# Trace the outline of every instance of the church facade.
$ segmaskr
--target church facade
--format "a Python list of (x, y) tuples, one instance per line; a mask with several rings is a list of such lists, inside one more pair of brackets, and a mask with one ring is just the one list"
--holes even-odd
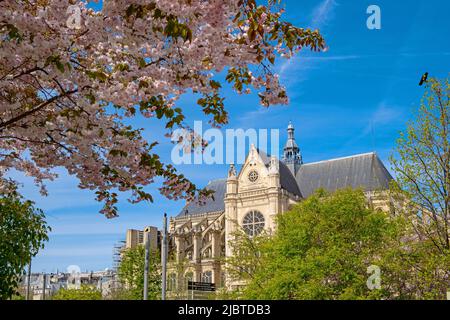
[(301, 153), (294, 136), (294, 126), (290, 123), (288, 127), (288, 136), (281, 160), (262, 152), (251, 146), (247, 158), (238, 173), (232, 164), (226, 178), (209, 182), (206, 188), (214, 191), (214, 197), (201, 206), (193, 202), (186, 205), (178, 215), (170, 219), (169, 230), (169, 255), (173, 259), (169, 265), (168, 282), (168, 289), (182, 288), (188, 280), (213, 283), (218, 287), (240, 285), (226, 278), (223, 258), (232, 254), (229, 244), (236, 229), (241, 228), (250, 236), (256, 235), (264, 230), (270, 233), (276, 229), (275, 219), (277, 215), (289, 210), (292, 206), (311, 195), (317, 189), (322, 188), (331, 192), (348, 187), (363, 188), (368, 200), (373, 207), (388, 211), (389, 205), (385, 192), (392, 178), (388, 171), (375, 153), (369, 153), (311, 163), (303, 163)]

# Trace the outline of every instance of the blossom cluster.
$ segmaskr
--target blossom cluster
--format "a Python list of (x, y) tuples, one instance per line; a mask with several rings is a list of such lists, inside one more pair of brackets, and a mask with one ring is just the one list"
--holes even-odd
[[(281, 20), (282, 11), (270, 0), (267, 6), (257, 6), (254, 0), (127, 0), (103, 1), (101, 11), (90, 10), (85, 3), (66, 0), (41, 0), (37, 1), (3, 0), (0, 4), (0, 184), (6, 184), (8, 171), (14, 168), (32, 177), (45, 194), (44, 180), (55, 179), (54, 168), (63, 167), (79, 180), (79, 187), (96, 191), (97, 200), (104, 203), (103, 213), (109, 218), (117, 215), (117, 192), (131, 191), (130, 202), (136, 202), (153, 199), (144, 189), (158, 177), (165, 179), (160, 192), (172, 199), (202, 197), (206, 194), (181, 175), (169, 164), (164, 164), (153, 150), (156, 143), (144, 140), (141, 130), (125, 124), (139, 113), (148, 118), (155, 118), (165, 122), (168, 130), (185, 126), (183, 110), (176, 105), (179, 97), (190, 91), (202, 96), (197, 103), (215, 126), (225, 124), (228, 120), (220, 92), (221, 84), (213, 79), (221, 71), (227, 72), (227, 79), (238, 93), (249, 93), (251, 87), (258, 90), (262, 105), (266, 106), (287, 102), (287, 94), (270, 67), (278, 55), (288, 56), (304, 47), (319, 50), (324, 48), (324, 42), (319, 32), (297, 28)], [(69, 22), (68, 8), (75, 4), (79, 6), (81, 25), (76, 28)], [(251, 68), (259, 71), (253, 75)]]

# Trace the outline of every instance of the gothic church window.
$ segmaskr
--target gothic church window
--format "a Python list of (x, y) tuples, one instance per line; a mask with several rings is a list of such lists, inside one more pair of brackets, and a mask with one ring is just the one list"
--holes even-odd
[(192, 282), (194, 278), (193, 272), (187, 272), (185, 275), (184, 280), (185, 278), (185, 288), (188, 288), (188, 282)]
[(193, 272), (187, 272), (185, 275), (185, 277), (186, 281), (193, 281)]
[(171, 273), (168, 278), (168, 291), (174, 291), (176, 290), (177, 282), (176, 275), (175, 273)]
[(204, 282), (208, 283), (212, 283), (212, 271), (207, 271), (203, 273), (202, 272), (202, 277), (201, 281)]
[(208, 259), (212, 257), (212, 250), (211, 248), (207, 248), (203, 253), (202, 258), (204, 259)]
[(242, 225), (245, 232), (250, 236), (255, 236), (261, 233), (261, 232), (264, 228), (265, 223), (264, 216), (258, 211), (253, 210), (246, 214), (243, 220), (243, 221)]
[(249, 181), (251, 182), (255, 182), (257, 181), (259, 176), (257, 171), (253, 170), (249, 172), (248, 177)]

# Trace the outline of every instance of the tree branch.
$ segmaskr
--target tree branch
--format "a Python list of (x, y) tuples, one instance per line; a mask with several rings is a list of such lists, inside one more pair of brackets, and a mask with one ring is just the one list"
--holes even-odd
[(78, 92), (78, 88), (73, 90), (67, 91), (60, 95), (52, 97), (52, 98), (43, 102), (34, 108), (19, 115), (7, 121), (3, 122), (0, 123), (0, 132), (12, 124), (21, 120), (39, 111), (44, 108), (48, 105), (54, 102), (59, 99), (72, 94)]

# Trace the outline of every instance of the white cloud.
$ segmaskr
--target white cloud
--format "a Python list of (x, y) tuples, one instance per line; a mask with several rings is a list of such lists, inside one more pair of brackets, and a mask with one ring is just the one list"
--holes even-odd
[(252, 123), (261, 117), (262, 117), (266, 116), (269, 111), (269, 108), (264, 107), (260, 107), (256, 110), (249, 111), (240, 116), (238, 120), (240, 124), (248, 124), (249, 122), (253, 122)]
[(312, 28), (319, 29), (320, 29), (327, 25), (329, 22), (334, 16), (334, 10), (337, 5), (336, 1), (334, 0), (324, 0), (314, 9), (312, 15), (311, 24)]
[[(306, 78), (302, 71), (317, 68), (312, 64), (307, 61), (324, 60), (341, 60), (358, 58), (355, 56), (341, 56), (317, 57), (305, 57), (298, 53), (297, 55), (285, 61), (280, 65), (278, 73), (284, 84), (287, 78), (291, 82), (295, 82), (302, 81)], [(324, 0), (312, 10), (310, 25), (312, 29), (321, 29), (329, 23), (334, 18), (334, 10), (337, 5), (336, 0)]]
[(345, 147), (353, 144), (369, 135), (373, 135), (376, 131), (387, 127), (385, 126), (391, 125), (399, 121), (403, 121), (403, 116), (402, 118), (403, 111), (401, 107), (395, 105), (389, 104), (385, 101), (383, 101), (378, 104), (376, 108), (371, 115), (367, 118), (361, 119), (365, 125), (363, 129), (360, 134), (354, 137), (348, 141), (344, 146)]
[(401, 112), (397, 106), (389, 105), (384, 101), (379, 104), (377, 108), (373, 114), (372, 119), (373, 123), (376, 124), (382, 125), (387, 124), (395, 120), (399, 119)]
[(302, 60), (305, 61), (335, 61), (348, 60), (352, 60), (362, 58), (362, 56), (358, 55), (339, 55), (337, 56), (310, 56), (302, 57)]

